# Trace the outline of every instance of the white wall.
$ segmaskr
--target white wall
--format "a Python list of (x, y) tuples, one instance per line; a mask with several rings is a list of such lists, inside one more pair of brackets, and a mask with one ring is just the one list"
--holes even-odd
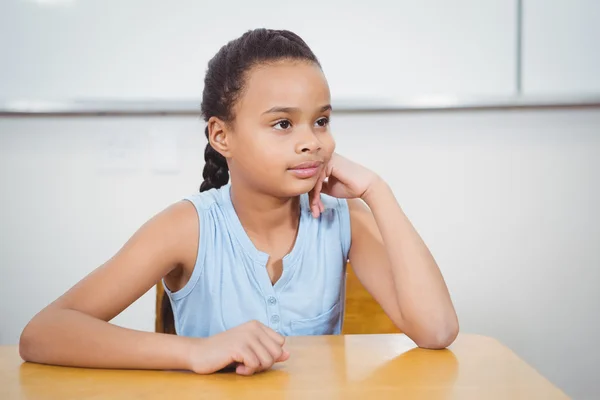
[(600, 3), (596, 0), (525, 0), (523, 4), (523, 93), (534, 95), (566, 95), (599, 94), (600, 90), (600, 46), (598, 42), (600, 38)]
[[(598, 284), (600, 280), (600, 187), (600, 109), (546, 111), (411, 113), (337, 115), (333, 124), (340, 152), (380, 172), (391, 184), (401, 204), (432, 249), (448, 282), (464, 331), (496, 337), (574, 398), (600, 398), (596, 367), (600, 354), (596, 341), (600, 336)], [(0, 344), (16, 344), (21, 330), (32, 315), (112, 255), (138, 226), (163, 207), (196, 190), (200, 179), (204, 144), (200, 119), (191, 117), (111, 118), (6, 118), (0, 119)], [(154, 292), (148, 293), (114, 321), (133, 328), (152, 331), (154, 320)], [(159, 162), (179, 160), (179, 165), (161, 166), (178, 172), (153, 173), (153, 131), (175, 138), (176, 149)], [(117, 170), (106, 170), (107, 153), (115, 160), (126, 157)]]
[(514, 87), (516, 2), (503, 0), (372, 0), (368, 1), (320, 0), (287, 1), (277, 0), (222, 0), (215, 2), (191, 0), (106, 0), (102, 1), (26, 0), (5, 0), (0, 3), (0, 45), (3, 61), (0, 65), (0, 99), (11, 101), (28, 100), (115, 99), (196, 99), (202, 92), (204, 73), (208, 60), (226, 43), (249, 29), (260, 27), (291, 30), (300, 34), (318, 56), (327, 74), (334, 98), (361, 100), (365, 98), (399, 98), (438, 94), (471, 95), (510, 95)]

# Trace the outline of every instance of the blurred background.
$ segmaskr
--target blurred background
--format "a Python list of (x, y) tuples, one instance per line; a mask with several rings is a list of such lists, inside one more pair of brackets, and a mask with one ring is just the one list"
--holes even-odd
[[(1, 0), (0, 13), (0, 344), (18, 344), (19, 335), (29, 318), (114, 254), (140, 225), (168, 205), (198, 190), (203, 164), (204, 134), (199, 109), (206, 63), (223, 44), (256, 26), (291, 30), (302, 36), (320, 59), (332, 91), (334, 111), (332, 125), (339, 152), (377, 171), (390, 183), (402, 206), (430, 247), (450, 288), (464, 332), (496, 337), (574, 399), (600, 399), (597, 340), (600, 334), (600, 129), (600, 2), (593, 0), (462, 0), (280, 1), (36, 0)], [(153, 288), (112, 322), (136, 329), (154, 331), (155, 293)]]

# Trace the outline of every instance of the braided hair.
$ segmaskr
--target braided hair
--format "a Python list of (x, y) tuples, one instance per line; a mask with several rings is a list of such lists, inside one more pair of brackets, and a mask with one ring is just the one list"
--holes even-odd
[[(222, 47), (209, 62), (205, 77), (201, 108), (202, 115), (206, 123), (212, 117), (217, 117), (226, 122), (234, 121), (233, 109), (236, 102), (242, 94), (248, 71), (256, 65), (283, 60), (299, 60), (311, 62), (321, 67), (318, 59), (306, 43), (295, 33), (285, 30), (274, 30), (262, 28), (248, 31), (238, 38), (231, 41)], [(229, 171), (226, 159), (212, 147), (209, 140), (206, 146), (204, 153), (205, 164), (202, 175), (203, 181), (200, 186), (200, 192), (219, 188), (227, 184), (229, 180)], [(162, 316), (162, 331), (166, 333), (175, 333), (173, 314), (169, 300), (167, 296), (163, 296), (161, 308)], [(210, 138), (208, 125), (205, 129), (206, 139)]]

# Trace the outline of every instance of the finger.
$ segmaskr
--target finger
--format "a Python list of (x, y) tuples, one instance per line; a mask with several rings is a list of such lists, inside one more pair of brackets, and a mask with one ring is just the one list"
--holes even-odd
[(319, 198), (319, 201), (314, 205), (311, 208), (313, 211), (314, 209), (313, 214), (315, 218), (318, 218), (323, 210), (323, 207), (322, 202)]
[(319, 203), (320, 211), (321, 213), (325, 211), (325, 207), (322, 200), (321, 193), (323, 193), (323, 187), (327, 182), (328, 177), (327, 175), (327, 171), (328, 170), (324, 169), (323, 174), (323, 179), (322, 177), (319, 193)]
[[(260, 362), (260, 370), (265, 370), (270, 368), (274, 363), (275, 358), (270, 351), (263, 343), (260, 336), (251, 342), (251, 346), (254, 352), (258, 358)], [(262, 334), (262, 338), (265, 338), (266, 336)]]
[(310, 204), (313, 204), (318, 196), (320, 189), (322, 183), (324, 170), (319, 174), (319, 175), (318, 179), (313, 188), (310, 192)]
[(283, 350), (282, 355), (275, 361), (278, 362), (282, 362), (287, 361), (290, 357), (290, 353), (285, 349), (281, 349)]
[[(330, 189), (332, 182), (336, 178), (333, 176), (333, 165), (330, 161), (330, 163), (328, 163), (324, 170), (324, 176), (321, 184), (319, 193), (330, 194)], [(322, 211), (326, 210), (325, 209), (324, 205), (321, 200)]]
[(285, 336), (281, 335), (272, 329), (262, 324), (261, 327), (270, 339), (274, 342), (277, 347), (281, 349), (281, 353), (279, 357), (275, 357), (275, 362), (282, 362), (288, 360), (291, 354), (283, 347), (285, 343)]
[(312, 196), (310, 204), (311, 204), (311, 208), (316, 205), (317, 205), (319, 200), (320, 200), (320, 192), (322, 187), (323, 179), (323, 175), (322, 172), (315, 186), (312, 191)]
[(255, 371), (243, 364), (239, 364), (236, 368), (236, 373), (240, 375), (249, 376), (254, 374), (256, 372)]
[(337, 178), (330, 176), (327, 181), (323, 183), (321, 190), (322, 193), (329, 195), (331, 195), (332, 189), (334, 185), (338, 182)]
[(314, 197), (315, 189), (314, 191), (314, 187), (309, 193), (309, 206), (312, 205)]
[(315, 191), (313, 199), (311, 206), (312, 213), (315, 218), (318, 218), (320, 214), (324, 211), (324, 206), (322, 202), (321, 195), (323, 184), (326, 177), (326, 169), (324, 168), (320, 176), (317, 184), (315, 187)]
[(236, 373), (239, 373), (243, 375), (252, 375), (260, 368), (261, 364), (259, 359), (250, 346), (246, 346), (241, 350), (239, 360), (235, 360), (241, 363), (236, 369)]
[(318, 218), (319, 216), (319, 206), (317, 205), (312, 205), (311, 208), (311, 213), (314, 218)]
[(259, 326), (277, 345), (281, 347), (284, 345), (285, 341), (285, 337), (267, 326), (263, 325)]
[[(272, 364), (279, 361), (283, 357), (284, 350), (281, 345), (275, 342), (270, 336), (265, 334), (259, 337), (259, 339), (266, 350), (268, 351), (272, 358)], [(289, 357), (289, 352), (288, 355)]]
[(313, 196), (311, 204), (314, 205), (317, 203), (320, 197), (320, 193), (322, 186), (323, 181), (322, 178), (322, 174), (321, 174), (313, 190)]
[(313, 216), (313, 217), (318, 218), (321, 212), (321, 203), (320, 199), (314, 203), (310, 208), (311, 208), (311, 212)]

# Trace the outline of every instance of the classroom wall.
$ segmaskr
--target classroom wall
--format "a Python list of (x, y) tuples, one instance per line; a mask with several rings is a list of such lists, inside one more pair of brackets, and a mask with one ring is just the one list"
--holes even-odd
[[(600, 398), (595, 362), (600, 356), (596, 341), (600, 334), (598, 318), (600, 295), (596, 288), (600, 278), (600, 187), (600, 108), (584, 110), (474, 111), (335, 115), (332, 124), (341, 153), (376, 170), (390, 183), (401, 205), (431, 248), (449, 285), (460, 319), (462, 331), (496, 337), (571, 396), (578, 399)], [(112, 255), (142, 223), (164, 207), (197, 189), (201, 176), (204, 143), (202, 122), (197, 117), (96, 117), (8, 118), (0, 118), (0, 344), (16, 344), (26, 322), (38, 311)], [(154, 322), (154, 290), (150, 291), (112, 322), (128, 327), (152, 331)]]
[(196, 99), (202, 91), (204, 71), (209, 60), (226, 43), (250, 29), (261, 27), (292, 30), (303, 38), (317, 55), (327, 75), (334, 99), (359, 101), (442, 95), (476, 96), (510, 95), (515, 85), (516, 1), (496, 0), (372, 0), (368, 1), (320, 0), (287, 1), (275, 0), (224, 0), (216, 1), (178, 0), (106, 0), (100, 1), (14, 0), (0, 2), (0, 46), (4, 62), (0, 63), (0, 97), (10, 101), (28, 100), (103, 99), (166, 100)]

